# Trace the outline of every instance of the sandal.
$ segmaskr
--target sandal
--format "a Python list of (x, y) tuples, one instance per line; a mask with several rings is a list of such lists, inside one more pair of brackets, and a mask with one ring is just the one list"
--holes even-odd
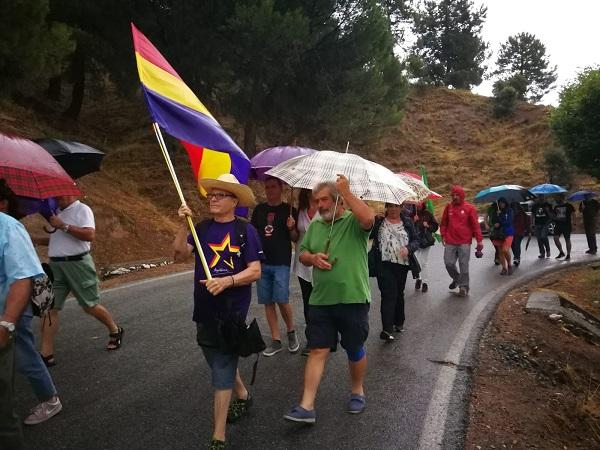
[(123, 334), (124, 330), (123, 328), (119, 326), (117, 332), (115, 333), (110, 333), (109, 336), (109, 342), (107, 345), (106, 350), (110, 351), (117, 350), (121, 347), (122, 339)]
[(42, 360), (47, 368), (55, 366), (56, 364), (54, 357), (54, 355), (52, 354), (45, 356), (41, 353), (39, 353)]

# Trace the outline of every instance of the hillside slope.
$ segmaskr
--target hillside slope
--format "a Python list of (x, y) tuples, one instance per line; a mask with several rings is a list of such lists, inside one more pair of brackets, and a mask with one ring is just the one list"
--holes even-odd
[[(61, 105), (46, 106), (43, 113), (5, 102), (0, 104), (0, 131), (32, 138), (47, 136), (81, 141), (107, 152), (102, 172), (85, 176), (79, 183), (86, 195), (85, 201), (93, 208), (96, 215), (98, 240), (94, 245), (94, 254), (99, 266), (169, 256), (172, 238), (179, 224), (176, 215), (179, 201), (155, 139), (143, 100), (126, 101), (112, 98), (89, 100), (84, 106), (83, 115), (78, 123), (65, 122), (57, 112)], [(417, 171), (420, 163), (426, 165), (432, 189), (446, 195), (452, 183), (464, 184), (469, 197), (487, 186), (508, 182), (530, 186), (545, 180), (541, 164), (543, 151), (552, 143), (547, 119), (549, 108), (521, 103), (512, 119), (498, 120), (493, 118), (488, 98), (461, 91), (436, 88), (410, 95), (404, 120), (400, 125), (390, 130), (377, 144), (366, 146), (351, 145), (351, 150), (383, 164), (393, 170)], [(191, 170), (185, 154), (173, 144), (172, 158), (187, 199), (196, 211), (205, 211), (203, 202), (198, 199)], [(32, 234), (40, 234), (43, 220), (39, 218), (27, 218), (26, 223)], [(239, 143), (241, 137), (225, 120), (225, 125)], [(582, 178), (579, 184), (596, 187), (589, 179)], [(310, 141), (300, 143), (310, 147)]]

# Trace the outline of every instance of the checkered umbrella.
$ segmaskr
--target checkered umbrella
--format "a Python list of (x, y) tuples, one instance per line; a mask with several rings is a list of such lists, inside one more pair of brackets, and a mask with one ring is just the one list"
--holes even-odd
[(11, 189), (19, 196), (41, 199), (65, 195), (82, 195), (72, 179), (52, 156), (41, 147), (30, 140), (7, 136), (0, 133), (0, 178), (4, 178)]
[(378, 164), (353, 154), (330, 151), (319, 151), (308, 156), (300, 156), (284, 162), (267, 171), (266, 174), (280, 179), (292, 187), (310, 189), (314, 188), (319, 182), (336, 181), (338, 174), (342, 174), (349, 178), (351, 193), (364, 200), (369, 200), (400, 204), (415, 195), (413, 191), (402, 179), (386, 168)]
[(419, 175), (408, 172), (401, 172), (397, 174), (415, 193), (415, 196), (408, 201), (421, 202), (427, 199), (437, 199), (442, 198), (442, 196), (431, 190), (426, 186)]

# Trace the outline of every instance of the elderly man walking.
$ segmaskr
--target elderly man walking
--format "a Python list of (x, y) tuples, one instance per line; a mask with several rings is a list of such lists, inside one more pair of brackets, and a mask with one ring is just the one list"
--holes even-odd
[[(225, 174), (216, 179), (199, 179), (199, 185), (207, 190), (211, 219), (197, 224), (196, 228), (203, 254), (209, 257), (207, 262), (212, 278), (208, 281), (197, 253), (194, 280), (194, 306), (193, 319), (197, 325), (197, 341), (210, 368), (214, 393), (214, 426), (212, 440), (209, 444), (209, 449), (220, 449), (225, 447), (225, 436), (226, 422), (234, 422), (244, 415), (252, 403), (252, 398), (242, 381), (237, 367), (239, 356), (221, 348), (218, 322), (232, 317), (239, 321), (245, 321), (251, 299), (251, 284), (260, 278), (263, 253), (257, 231), (252, 225), (234, 215), (236, 206), (253, 207), (255, 203), (254, 195), (248, 186), (240, 184), (233, 174)], [(175, 261), (180, 262), (187, 260), (195, 250), (193, 239), (185, 224), (177, 235), (173, 244)], [(177, 214), (186, 220), (192, 213), (187, 205), (182, 205)], [(237, 398), (229, 405), (234, 390)]]
[[(0, 449), (21, 449), (25, 448), (19, 417), (14, 410), (13, 399), (14, 370), (15, 366), (15, 350), (17, 327), (29, 306), (32, 290), (32, 279), (44, 273), (34, 249), (30, 238), (22, 224), (4, 212), (0, 212)], [(0, 180), (0, 211), (9, 211), (9, 198), (15, 195), (4, 185), (4, 180)]]
[[(452, 188), (451, 192), (452, 200), (444, 209), (440, 225), (440, 231), (444, 247), (444, 261), (447, 271), (452, 279), (449, 289), (453, 290), (459, 287), (459, 295), (463, 297), (468, 295), (469, 289), (469, 264), (473, 235), (476, 239), (478, 252), (483, 251), (483, 239), (475, 207), (469, 203), (465, 201), (465, 193), (463, 188), (457, 185)], [(456, 266), (458, 260), (458, 271)]]
[[(348, 179), (340, 174), (336, 183), (322, 183), (316, 186), (313, 191), (318, 207), (320, 218), (311, 222), (300, 247), (300, 263), (313, 267), (313, 288), (310, 298), (309, 320), (307, 327), (307, 337), (310, 350), (304, 373), (304, 389), (301, 402), (284, 415), (284, 419), (296, 422), (312, 423), (316, 422), (315, 398), (330, 350), (336, 347), (340, 335), (342, 347), (347, 351), (351, 381), (351, 390), (347, 407), (347, 413), (357, 414), (364, 410), (366, 403), (363, 384), (367, 367), (367, 360), (364, 345), (369, 329), (368, 315), (371, 295), (368, 276), (367, 245), (370, 231), (374, 223), (374, 212), (361, 200), (351, 193)], [(336, 210), (335, 205), (338, 193), (341, 197)]]
[(98, 279), (94, 262), (90, 254), (91, 242), (95, 240), (95, 222), (93, 213), (90, 207), (78, 200), (77, 196), (62, 196), (56, 198), (59, 208), (58, 214), (51, 216), (49, 220), (51, 225), (57, 229), (49, 238), (37, 238), (33, 241), (42, 245), (48, 245), (48, 253), (50, 260), (50, 266), (54, 275), (54, 283), (55, 303), (53, 308), (50, 312), (50, 320), (44, 321), (42, 325), (42, 340), (41, 353), (46, 365), (51, 366), (55, 365), (54, 350), (54, 339), (59, 327), (59, 311), (63, 308), (68, 294), (72, 292), (83, 310), (104, 325), (109, 333), (109, 340), (105, 350), (117, 350), (122, 346), (123, 328), (117, 325), (109, 311), (101, 305), (98, 289)]

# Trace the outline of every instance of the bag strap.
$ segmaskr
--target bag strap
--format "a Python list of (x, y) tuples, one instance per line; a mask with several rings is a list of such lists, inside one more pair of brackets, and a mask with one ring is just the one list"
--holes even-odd
[(256, 359), (254, 363), (253, 362), (252, 376), (251, 378), (250, 385), (253, 385), (255, 381), (256, 377), (257, 370), (260, 354), (260, 352), (256, 353)]

